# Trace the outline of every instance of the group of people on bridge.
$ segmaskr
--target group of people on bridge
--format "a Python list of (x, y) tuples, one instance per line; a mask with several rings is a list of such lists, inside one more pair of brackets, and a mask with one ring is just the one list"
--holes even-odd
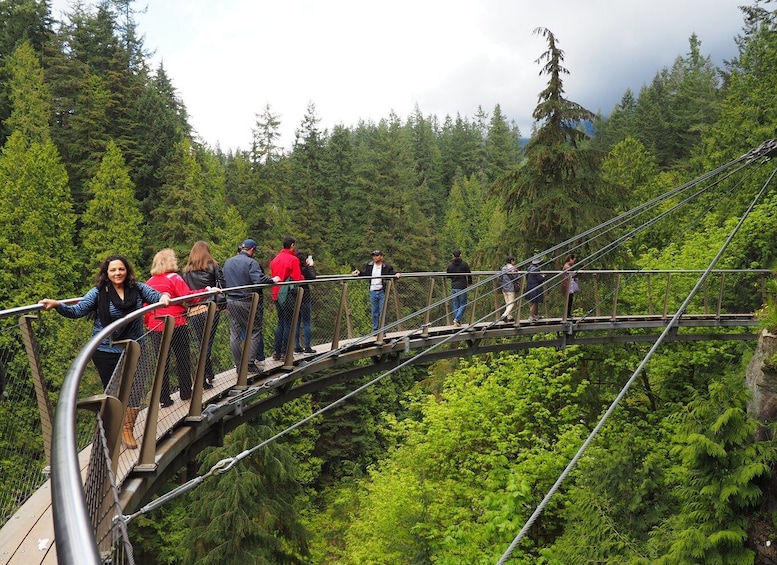
[[(313, 256), (297, 250), (296, 239), (288, 235), (282, 242), (282, 248), (269, 263), (270, 275), (266, 274), (255, 257), (257, 242), (250, 238), (243, 241), (236, 254), (225, 261), (222, 268), (213, 256), (207, 241), (197, 241), (190, 250), (186, 265), (180, 275), (175, 252), (169, 248), (159, 251), (153, 258), (150, 277), (145, 283), (138, 281), (132, 263), (122, 254), (110, 254), (99, 266), (94, 286), (75, 305), (47, 297), (40, 301), (43, 310), (54, 309), (68, 319), (94, 315), (93, 336), (112, 323), (149, 304), (162, 303), (161, 307), (126, 325), (101, 341), (92, 358), (103, 386), (107, 387), (121, 359), (123, 348), (115, 342), (140, 339), (147, 332), (153, 350), (159, 350), (166, 315), (174, 319), (170, 356), (174, 356), (181, 401), (190, 399), (192, 391), (192, 369), (190, 349), (190, 326), (199, 341), (203, 339), (209, 301), (217, 304), (206, 355), (204, 389), (212, 388), (215, 374), (210, 355), (221, 312), (229, 312), (230, 349), (236, 368), (240, 364), (244, 343), (249, 349), (249, 373), (263, 372), (265, 359), (263, 292), (257, 293), (259, 300), (248, 335), (251, 291), (247, 288), (256, 285), (272, 285), (271, 294), (277, 313), (272, 356), (277, 361), (282, 359), (292, 335), (295, 339), (295, 353), (316, 353), (311, 344), (311, 295), (305, 281), (317, 279)], [(386, 293), (385, 277), (402, 277), (401, 273), (384, 260), (383, 251), (375, 248), (369, 262), (351, 272), (351, 276), (370, 277), (369, 293), (372, 330), (378, 331)], [(446, 269), (451, 283), (453, 322), (455, 327), (461, 327), (467, 303), (467, 289), (472, 283), (471, 269), (456, 248)], [(511, 254), (500, 271), (499, 279), (505, 303), (503, 321), (514, 321), (511, 314), (520, 277), (515, 258)], [(527, 297), (530, 302), (530, 321), (539, 320), (538, 306), (544, 301), (543, 283), (544, 275), (540, 271), (540, 258), (535, 258), (527, 271)], [(125, 420), (123, 439), (128, 448), (137, 448), (132, 432), (147, 383), (134, 379)], [(569, 254), (563, 269), (567, 274), (562, 279), (562, 289), (567, 300), (568, 316), (572, 309), (572, 297), (579, 287), (572, 267), (576, 257)], [(166, 366), (160, 399), (162, 409), (173, 405), (172, 388)], [(291, 332), (296, 302), (296, 289), (289, 285), (277, 284), (286, 281), (298, 282), (303, 290), (296, 331)], [(208, 294), (185, 302), (170, 303), (173, 299), (199, 293)], [(226, 295), (221, 292), (225, 288), (233, 289)]]

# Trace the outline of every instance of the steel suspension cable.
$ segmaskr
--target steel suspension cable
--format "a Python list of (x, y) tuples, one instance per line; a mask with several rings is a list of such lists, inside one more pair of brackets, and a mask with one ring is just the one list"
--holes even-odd
[(704, 283), (753, 209), (764, 193), (777, 172), (775, 168), (729, 235), (696, 284), (650, 349), (604, 414), (566, 467), (499, 560), (496, 565), (503, 565), (537, 519), (589, 446), (600, 430), (615, 410), (630, 388), (654, 354), (669, 334), (675, 327), (693, 298)]

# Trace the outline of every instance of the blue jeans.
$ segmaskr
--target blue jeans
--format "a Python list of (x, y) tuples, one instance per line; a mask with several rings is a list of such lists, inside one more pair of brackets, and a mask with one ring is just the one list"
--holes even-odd
[(461, 321), (463, 317), (467, 302), (467, 291), (460, 289), (452, 289), (451, 293), (453, 297), (452, 305), (454, 321), (462, 322)]
[(380, 317), (383, 310), (385, 295), (384, 290), (370, 290), (370, 300), (372, 320), (372, 330), (375, 331), (378, 329), (380, 322)]
[(291, 335), (293, 316), (295, 304), (290, 298), (283, 304), (276, 301), (276, 306), (278, 318), (276, 328), (274, 342), (274, 355), (285, 357), (288, 342)]
[(305, 348), (311, 348), (311, 342), (312, 333), (311, 328), (311, 302), (306, 302), (303, 300), (300, 307), (297, 330), (295, 337), (295, 345), (298, 350), (300, 347), (300, 334), (303, 332)]

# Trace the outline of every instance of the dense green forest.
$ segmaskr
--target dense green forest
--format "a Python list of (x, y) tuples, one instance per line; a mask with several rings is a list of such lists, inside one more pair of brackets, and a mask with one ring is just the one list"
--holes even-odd
[[(607, 115), (596, 115), (566, 96), (564, 54), (551, 30), (536, 30), (545, 47), (537, 62), (548, 87), (539, 93), (532, 132), (520, 132), (497, 105), (470, 116), (398, 115), (322, 130), (314, 101), (309, 104), (290, 150), (278, 146), (280, 122), (269, 104), (256, 117), (251, 148), (225, 153), (193, 135), (185, 105), (163, 67), (149, 68), (149, 55), (133, 20), (133, 0), (106, 0), (93, 7), (77, 4), (62, 22), (53, 20), (47, 0), (0, 0), (0, 308), (29, 304), (45, 296), (78, 296), (90, 286), (97, 263), (110, 252), (125, 253), (146, 276), (151, 256), (162, 247), (173, 247), (183, 259), (195, 240), (207, 239), (222, 263), (246, 236), (258, 240), (264, 266), (288, 233), (315, 256), (320, 274), (348, 272), (378, 246), (403, 271), (444, 270), (451, 249), (459, 247), (475, 269), (497, 269), (508, 252), (524, 258), (739, 156), (777, 135), (777, 14), (768, 1), (742, 7), (742, 32), (734, 39), (738, 55), (718, 69), (704, 53), (702, 39), (691, 35), (688, 50), (636, 92), (628, 91)], [(437, 363), (405, 371), (369, 390), (162, 510), (134, 521), (131, 534), (137, 563), (216, 563), (471, 564), (496, 562), (644, 355), (643, 345), (536, 350)], [(662, 350), (511, 559), (516, 563), (777, 563), (773, 489), (777, 452), (772, 441), (755, 441), (758, 423), (748, 416), (744, 369), (754, 346), (745, 342), (677, 343)], [(726, 233), (737, 206), (716, 207), (681, 238), (666, 224), (612, 258), (610, 267), (700, 267)], [(202, 469), (244, 450), (356, 387), (352, 382), (295, 401), (236, 431), (201, 456)], [(760, 203), (723, 262), (729, 268), (773, 268), (777, 251), (777, 194)], [(72, 339), (72, 326), (61, 322), (60, 340)]]

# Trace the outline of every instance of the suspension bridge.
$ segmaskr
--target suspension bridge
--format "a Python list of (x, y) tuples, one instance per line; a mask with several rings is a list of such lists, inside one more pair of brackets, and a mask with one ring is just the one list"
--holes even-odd
[[(409, 273), (386, 281), (386, 297), (378, 331), (370, 331), (368, 281), (346, 276), (320, 277), (297, 294), (293, 327), (297, 324), (303, 293), (310, 293), (313, 306), (313, 353), (296, 353), (293, 338), (280, 360), (266, 360), (263, 370), (256, 370), (245, 343), (239, 364), (234, 364), (229, 348), (227, 314), (210, 303), (201, 341), (190, 331), (188, 346), (194, 366), (191, 398), (183, 399), (176, 393), (172, 406), (160, 407), (161, 384), (168, 366), (175, 319), (167, 318), (159, 347), (147, 339), (123, 342), (124, 355), (104, 392), (89, 361), (100, 340), (159, 306), (153, 304), (111, 325), (91, 340), (89, 322), (65, 320), (33, 304), (0, 312), (0, 406), (4, 411), (3, 438), (28, 437), (0, 455), (6, 461), (22, 458), (34, 462), (22, 471), (15, 467), (13, 488), (3, 490), (0, 564), (134, 562), (126, 521), (191, 489), (212, 476), (226, 472), (234, 462), (188, 481), (172, 493), (163, 493), (167, 480), (209, 445), (217, 445), (230, 430), (294, 398), (369, 375), (385, 375), (402, 366), (450, 358), (532, 348), (615, 343), (658, 343), (664, 340), (755, 340), (756, 312), (766, 300), (768, 269), (716, 269), (721, 250), (705, 269), (644, 270), (640, 269), (603, 270), (595, 268), (615, 258), (619, 247), (712, 189), (736, 189), (733, 173), (769, 163), (777, 148), (775, 139), (734, 161), (540, 254), (545, 280), (541, 319), (529, 322), (525, 271), (519, 271), (512, 322), (505, 319), (498, 272), (476, 272), (468, 291), (464, 326), (453, 325), (448, 275), (439, 272)], [(558, 263), (564, 252), (584, 248), (590, 251), (576, 266), (581, 287), (572, 316), (568, 316)], [(121, 430), (133, 380), (145, 383), (144, 399), (134, 429), (139, 448), (129, 450), (121, 441)], [(214, 334), (211, 358), (217, 373), (211, 389), (203, 385), (210, 333)], [(251, 287), (251, 309), (262, 307), (263, 286)], [(275, 325), (274, 313), (266, 309), (264, 333), (269, 337)], [(51, 382), (61, 382), (55, 411)], [(71, 340), (71, 350), (63, 349), (63, 335)], [(31, 404), (37, 408), (36, 418), (29, 418)], [(757, 194), (763, 195), (771, 176)]]

